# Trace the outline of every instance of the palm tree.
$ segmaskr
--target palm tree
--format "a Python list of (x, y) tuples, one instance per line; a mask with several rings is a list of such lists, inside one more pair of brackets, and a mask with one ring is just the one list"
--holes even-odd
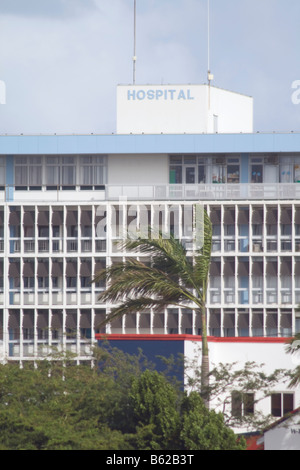
[(103, 303), (108, 302), (115, 305), (101, 325), (108, 323), (124, 315), (140, 312), (150, 308), (157, 310), (171, 305), (184, 308), (190, 307), (198, 312), (202, 321), (202, 354), (201, 377), (201, 393), (208, 407), (209, 365), (209, 357), (207, 336), (206, 311), (206, 299), (212, 244), (212, 225), (206, 210), (203, 210), (200, 225), (200, 230), (203, 234), (201, 247), (194, 251), (193, 256), (189, 257), (183, 244), (172, 235), (165, 236), (161, 232), (154, 234), (150, 231), (151, 236), (147, 239), (138, 238), (134, 240), (127, 240), (121, 243), (121, 247), (130, 252), (134, 251), (149, 256), (152, 262), (150, 266), (135, 258), (130, 257), (123, 262), (113, 264), (95, 275), (94, 282), (106, 281), (107, 288), (98, 298)]

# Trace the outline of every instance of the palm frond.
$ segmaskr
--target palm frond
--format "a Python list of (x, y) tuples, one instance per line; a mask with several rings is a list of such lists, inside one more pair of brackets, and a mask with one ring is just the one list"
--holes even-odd
[(105, 291), (99, 295), (98, 299), (102, 302), (117, 302), (122, 301), (126, 298), (136, 298), (146, 296), (154, 298), (165, 299), (165, 304), (181, 301), (185, 299), (190, 301), (194, 299), (190, 291), (183, 285), (179, 285), (177, 281), (163, 272), (159, 270), (145, 265), (141, 262), (133, 259), (124, 262), (107, 269), (103, 274), (109, 282), (109, 285)]

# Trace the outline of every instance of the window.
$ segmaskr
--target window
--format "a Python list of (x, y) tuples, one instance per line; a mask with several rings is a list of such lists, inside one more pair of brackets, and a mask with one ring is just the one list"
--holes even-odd
[(34, 288), (34, 277), (24, 277), (23, 280), (24, 289), (30, 289)]
[(67, 276), (66, 281), (67, 288), (76, 288), (77, 286), (77, 278), (75, 277), (68, 277)]
[(263, 181), (263, 159), (261, 158), (252, 158), (251, 161), (251, 183), (262, 183)]
[(255, 414), (254, 413), (254, 394), (252, 393), (243, 393), (236, 391), (235, 390), (232, 394), (231, 399), (231, 408), (232, 416), (236, 418), (242, 418), (243, 416), (247, 416)]
[(52, 235), (54, 238), (58, 238), (60, 235), (60, 227), (58, 226), (54, 226), (53, 224), (52, 229)]
[(47, 277), (38, 277), (38, 288), (43, 289), (47, 289), (49, 286), (49, 278)]
[(103, 156), (81, 156), (80, 159), (79, 184), (83, 186), (100, 186), (106, 183), (106, 158)]
[(61, 181), (63, 185), (72, 185), (76, 184), (76, 178), (75, 180), (76, 174), (75, 161), (75, 157), (71, 156), (64, 156), (66, 157), (62, 157), (61, 166)]
[(49, 236), (49, 226), (38, 226), (38, 236), (41, 238), (48, 238)]
[(81, 284), (81, 288), (91, 288), (91, 279), (90, 277), (82, 276), (80, 278)]
[(5, 180), (6, 182), (5, 175), (5, 157), (0, 157), (0, 184), (1, 186), (5, 185)]
[(271, 412), (272, 416), (277, 417), (282, 417), (286, 414), (294, 410), (294, 395), (291, 393), (273, 393), (271, 396)]
[(293, 180), (293, 164), (292, 159), (291, 159), (287, 157), (282, 157), (280, 158), (279, 175), (279, 181), (282, 183), (291, 183)]
[(42, 157), (38, 156), (15, 156), (15, 184), (17, 188), (19, 186), (24, 187), (33, 187), (33, 188), (42, 186)]
[(56, 187), (60, 185), (64, 185), (65, 189), (72, 188), (76, 183), (76, 160), (74, 156), (65, 156), (61, 157), (46, 157), (45, 181), (46, 185)]
[(201, 159), (199, 159), (198, 164), (198, 182), (199, 184), (207, 182), (206, 181), (206, 169), (205, 160)]
[(92, 332), (91, 328), (80, 328), (80, 339), (91, 339), (92, 337), (91, 331)]
[(239, 171), (240, 173), (239, 160), (238, 158), (228, 158), (227, 163), (227, 183), (239, 183), (240, 178)]
[(231, 156), (220, 156), (212, 158), (208, 158), (204, 156), (190, 155), (170, 155), (170, 184), (189, 184), (234, 183), (240, 183), (240, 158)]
[(225, 159), (219, 158), (215, 158), (212, 167), (212, 183), (225, 183), (226, 181), (226, 170)]

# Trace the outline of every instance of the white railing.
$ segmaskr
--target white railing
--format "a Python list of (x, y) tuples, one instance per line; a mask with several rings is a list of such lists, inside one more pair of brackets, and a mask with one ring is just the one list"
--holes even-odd
[(74, 200), (74, 193), (76, 193), (76, 200), (81, 201), (99, 200), (100, 201), (111, 201), (124, 199), (132, 201), (196, 200), (206, 201), (213, 200), (293, 200), (300, 199), (300, 183), (263, 183), (259, 184), (251, 183), (239, 183), (239, 184), (227, 183), (223, 184), (198, 184), (194, 185), (190, 184), (152, 185), (104, 185), (101, 189), (84, 191), (78, 186), (73, 187), (68, 191), (59, 187), (54, 191), (49, 191), (44, 187), (17, 190), (12, 186), (7, 186), (4, 191), (0, 192), (0, 201), (35, 201), (37, 197), (41, 197), (43, 201), (51, 201), (55, 200), (63, 202), (70, 202)]
[(289, 199), (291, 200), (300, 199), (300, 184), (296, 183), (270, 183), (254, 184), (242, 183), (240, 184), (209, 184), (187, 185), (176, 184), (170, 185), (137, 186), (111, 185), (106, 185), (106, 200), (118, 200), (122, 199), (133, 200), (224, 200), (284, 200)]

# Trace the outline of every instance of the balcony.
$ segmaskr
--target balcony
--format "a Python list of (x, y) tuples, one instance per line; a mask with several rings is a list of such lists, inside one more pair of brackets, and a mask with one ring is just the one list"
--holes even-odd
[[(186, 184), (146, 185), (142, 186), (126, 185), (104, 185), (97, 189), (97, 200), (102, 201), (112, 201), (126, 198), (128, 201), (177, 200), (277, 200), (289, 200), (300, 199), (300, 184), (296, 183), (217, 183), (213, 184)], [(7, 199), (23, 202), (30, 202), (35, 201), (40, 198), (42, 193), (44, 202), (56, 200), (62, 202), (69, 202), (74, 200), (74, 191), (78, 201), (91, 201), (95, 200), (95, 190), (82, 191), (81, 186), (70, 186), (69, 191), (63, 190), (60, 186), (54, 191), (50, 191), (44, 186), (33, 188), (16, 188), (13, 186), (7, 186), (3, 192), (3, 201)]]
[(273, 200), (300, 199), (300, 185), (296, 183), (274, 183), (254, 184), (243, 183), (239, 184), (209, 184), (187, 185), (175, 184), (171, 185), (147, 186), (121, 186), (106, 185), (106, 200), (117, 200), (121, 197), (129, 200), (245, 200)]

